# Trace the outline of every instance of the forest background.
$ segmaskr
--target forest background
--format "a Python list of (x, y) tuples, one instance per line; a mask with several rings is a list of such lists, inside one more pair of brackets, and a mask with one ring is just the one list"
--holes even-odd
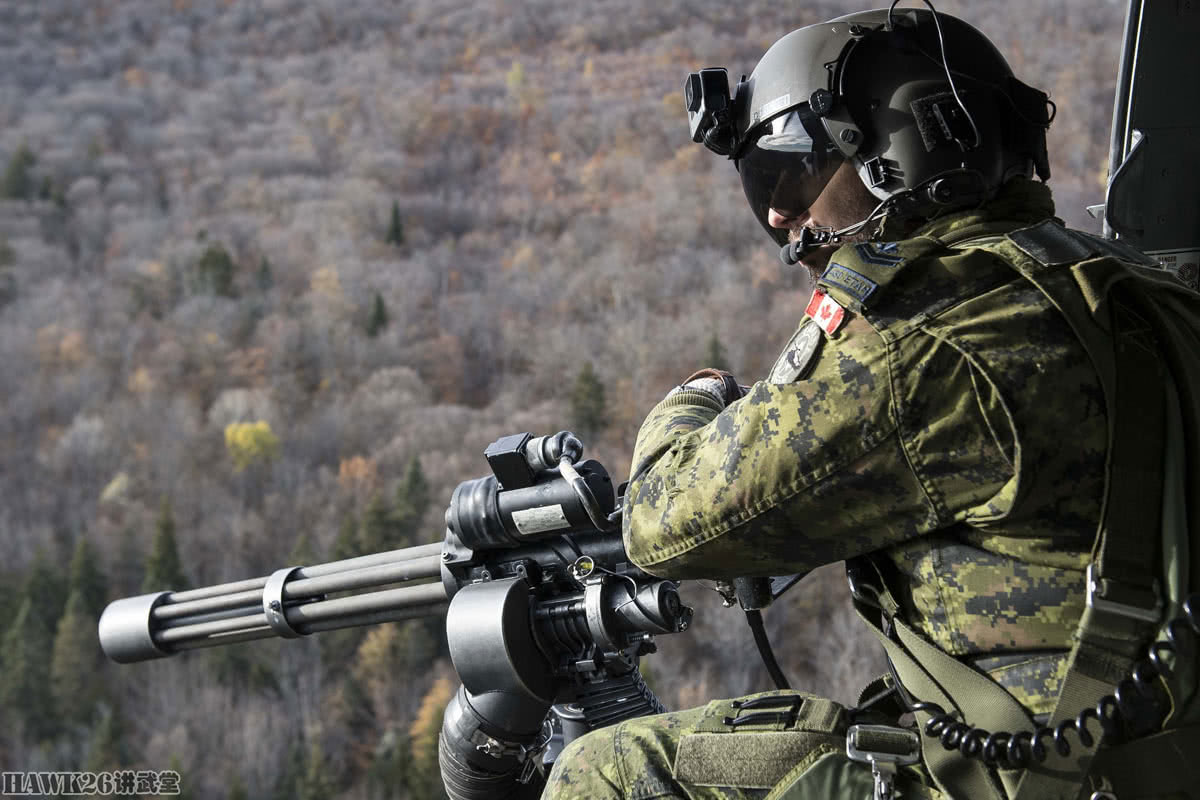
[[(855, 9), (836, 2), (472, 0), (211, 2), (12, 0), (0, 4), (0, 764), (3, 770), (177, 768), (190, 797), (421, 797), (437, 795), (435, 734), (454, 683), (437, 621), (416, 621), (287, 643), (263, 642), (122, 668), (102, 660), (94, 634), (97, 614), (114, 597), (266, 574), (280, 566), (441, 539), (443, 509), (454, 484), (485, 473), (482, 449), (502, 433), (576, 428), (615, 475), (625, 476), (641, 416), (693, 369), (720, 362), (748, 382), (762, 375), (799, 320), (805, 296), (749, 213), (731, 165), (690, 142), (680, 89), (687, 71), (720, 64), (744, 73), (783, 32)], [(1101, 200), (1124, 5), (1109, 0), (945, 2), (938, 4), (987, 32), (1023, 79), (1050, 92), (1060, 108), (1049, 137), (1060, 216), (1094, 230), (1082, 207)], [(818, 571), (768, 614), (774, 640), (794, 684), (847, 702), (882, 666), (874, 644), (854, 624), (836, 566)], [(769, 686), (740, 614), (722, 609), (711, 590), (686, 585), (698, 622), (687, 635), (663, 638), (645, 668), (660, 697), (674, 709)]]

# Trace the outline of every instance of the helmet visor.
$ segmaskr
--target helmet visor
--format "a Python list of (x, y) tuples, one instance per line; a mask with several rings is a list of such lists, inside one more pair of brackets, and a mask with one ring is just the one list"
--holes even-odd
[(768, 211), (773, 208), (782, 216), (793, 217), (804, 213), (822, 192), (844, 157), (828, 138), (819, 119), (803, 106), (764, 123), (742, 149), (735, 161), (747, 199), (753, 212), (763, 226), (781, 245), (787, 243), (788, 231), (771, 227), (768, 222)]

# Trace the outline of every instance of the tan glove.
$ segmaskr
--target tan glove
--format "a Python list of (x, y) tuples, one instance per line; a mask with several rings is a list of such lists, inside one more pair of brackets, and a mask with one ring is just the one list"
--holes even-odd
[(744, 395), (744, 391), (732, 374), (713, 368), (707, 368), (698, 371), (689, 376), (680, 386), (673, 390), (670, 394), (686, 389), (701, 391), (713, 396), (723, 406), (727, 406)]

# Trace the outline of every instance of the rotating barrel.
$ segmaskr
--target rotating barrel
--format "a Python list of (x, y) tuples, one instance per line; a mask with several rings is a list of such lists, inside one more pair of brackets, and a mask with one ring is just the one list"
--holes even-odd
[[(114, 661), (128, 663), (164, 657), (180, 651), (272, 637), (294, 638), (316, 632), (445, 613), (448, 604), (447, 591), (440, 580), (442, 544), (434, 543), (310, 566), (279, 569), (268, 576), (178, 592), (165, 591), (116, 600), (108, 605), (99, 620), (99, 638), (105, 654)], [(413, 583), (402, 587), (382, 588), (397, 583)], [(417, 583), (427, 578), (439, 578), (436, 582)], [(351, 593), (330, 599), (330, 594)]]

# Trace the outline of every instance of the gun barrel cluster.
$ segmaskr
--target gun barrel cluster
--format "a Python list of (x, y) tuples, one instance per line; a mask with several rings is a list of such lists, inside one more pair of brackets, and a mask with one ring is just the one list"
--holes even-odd
[[(279, 636), (287, 638), (328, 630), (444, 613), (448, 605), (447, 592), (440, 581), (386, 588), (394, 584), (441, 577), (441, 543), (434, 543), (305, 567), (282, 569), (269, 576), (177, 592), (159, 592), (116, 600), (105, 609), (98, 626), (102, 650), (115, 661), (127, 663), (163, 657), (179, 651)], [(336, 597), (330, 595), (348, 592), (352, 594)]]

